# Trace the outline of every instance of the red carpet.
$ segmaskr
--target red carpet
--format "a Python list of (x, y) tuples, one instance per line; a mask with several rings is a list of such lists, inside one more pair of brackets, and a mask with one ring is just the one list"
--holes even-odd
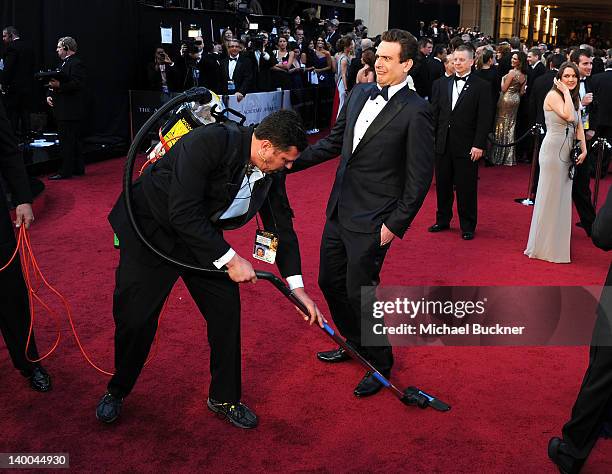
[[(126, 399), (122, 419), (114, 426), (101, 426), (93, 414), (107, 380), (85, 364), (65, 324), (61, 347), (45, 364), (53, 376), (54, 390), (47, 394), (33, 393), (12, 367), (3, 346), (0, 350), (0, 452), (66, 452), (76, 472), (556, 472), (545, 456), (548, 438), (558, 434), (567, 418), (587, 364), (587, 348), (397, 348), (393, 378), (401, 388), (413, 384), (438, 395), (454, 407), (448, 414), (405, 407), (386, 392), (360, 401), (351, 393), (364, 371), (354, 363), (328, 366), (317, 362), (313, 352), (332, 347), (320, 331), (306, 326), (286, 300), (266, 282), (243, 287), (243, 400), (260, 415), (260, 428), (246, 432), (214, 418), (205, 405), (209, 375), (205, 325), (182, 284), (176, 286), (161, 324), (157, 356), (144, 371), (132, 395)], [(384, 266), (383, 285), (602, 285), (611, 257), (595, 248), (579, 228), (572, 237), (572, 264), (560, 265), (530, 260), (523, 255), (532, 210), (512, 202), (525, 192), (528, 167), (514, 168), (489, 168), (481, 170), (479, 224), (475, 241), (462, 242), (456, 222), (452, 231), (432, 236), (425, 229), (434, 222), (435, 194), (431, 192), (406, 239), (394, 243)], [(34, 249), (45, 276), (69, 299), (82, 340), (96, 362), (111, 370), (113, 356), (111, 301), (115, 265), (118, 258), (106, 216), (120, 190), (123, 160), (113, 160), (89, 166), (87, 177), (49, 184), (35, 205), (36, 221), (31, 233)], [(288, 178), (289, 190), (301, 243), (305, 281), (320, 306), (327, 308), (316, 286), (319, 241), (324, 220), (324, 208), (334, 175), (336, 161)], [(612, 472), (612, 443), (599, 441), (584, 472)], [(53, 342), (53, 321), (46, 315), (36, 323), (39, 346), (44, 351)], [(247, 231), (230, 234), (230, 241), (243, 256), (249, 253), (254, 233), (252, 224)], [(611, 178), (604, 182), (600, 202), (604, 199)]]

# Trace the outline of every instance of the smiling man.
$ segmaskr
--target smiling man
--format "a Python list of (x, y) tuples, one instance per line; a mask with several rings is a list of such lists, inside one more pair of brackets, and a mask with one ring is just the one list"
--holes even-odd
[(155, 247), (177, 259), (210, 269), (226, 269), (229, 277), (185, 271), (162, 260), (142, 244), (134, 233), (121, 195), (108, 218), (121, 243), (120, 263), (117, 269), (113, 305), (115, 325), (115, 373), (97, 407), (96, 416), (101, 421), (111, 423), (119, 417), (124, 397), (130, 393), (144, 365), (157, 329), (159, 314), (170, 291), (180, 276), (207, 322), (208, 339), (211, 351), (210, 360), (211, 381), (207, 404), (210, 410), (221, 415), (239, 428), (257, 427), (257, 416), (241, 401), (240, 301), (238, 284), (257, 281), (253, 267), (224, 240), (223, 231), (242, 227), (259, 211), (266, 230), (276, 233), (279, 240), (277, 264), (290, 287), (309, 309), (311, 324), (316, 319), (322, 325), (322, 316), (303, 288), (298, 242), (292, 224), (292, 215), (285, 189), (284, 169), (289, 169), (307, 142), (302, 124), (295, 112), (284, 110), (269, 114), (255, 130), (230, 123), (210, 125), (196, 129), (183, 138), (161, 159), (147, 169), (133, 186), (134, 209), (140, 228)]
[[(384, 260), (391, 243), (396, 237), (402, 238), (419, 210), (430, 186), (433, 173), (433, 125), (428, 103), (409, 87), (408, 75), (417, 54), (417, 41), (410, 33), (395, 28), (384, 33), (376, 54), (375, 65), (377, 84), (358, 84), (350, 93), (329, 136), (306, 149), (294, 164), (294, 170), (304, 169), (342, 155), (326, 210), (327, 221), (323, 232), (320, 254), (319, 285), (327, 301), (333, 319), (343, 337), (384, 375), (389, 376), (393, 362), (392, 350), (388, 345), (366, 347), (362, 342), (362, 333), (371, 335), (374, 322), (371, 315), (362, 320), (361, 307), (370, 308)], [(368, 371), (355, 389), (354, 394), (360, 397), (376, 394), (381, 388), (380, 382)], [(316, 354), (321, 361), (332, 363), (348, 360), (350, 356), (341, 348)]]

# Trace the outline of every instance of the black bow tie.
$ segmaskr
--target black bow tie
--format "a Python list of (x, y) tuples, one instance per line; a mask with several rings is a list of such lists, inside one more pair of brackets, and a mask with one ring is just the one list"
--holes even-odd
[(230, 57), (229, 60), (230, 61), (237, 61), (238, 58), (234, 58)]
[(581, 77), (580, 82), (584, 83), (586, 80), (586, 78), (582, 78)]
[(455, 75), (454, 77), (454, 81), (456, 82), (461, 81), (467, 81), (469, 75), (463, 76), (465, 77), (460, 77)]
[(379, 96), (380, 96), (386, 101), (388, 101), (388, 92), (389, 86), (385, 86), (381, 89), (378, 89), (378, 87), (375, 87), (370, 93), (370, 100), (374, 100)]

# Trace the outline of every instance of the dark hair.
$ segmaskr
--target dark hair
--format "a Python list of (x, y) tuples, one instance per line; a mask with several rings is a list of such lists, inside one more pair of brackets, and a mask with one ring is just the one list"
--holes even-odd
[(535, 55), (539, 58), (541, 58), (542, 54), (541, 50), (539, 48), (535, 47), (529, 50), (529, 53), (533, 54), (531, 55)]
[(528, 70), (528, 68), (527, 57), (525, 53), (521, 51), (514, 51), (513, 53), (512, 51), (512, 56), (517, 55), (517, 57), (519, 61), (519, 69), (521, 73), (526, 74), (527, 74)]
[(562, 54), (553, 54), (549, 59), (549, 67), (551, 67), (558, 70), (563, 63), (566, 59), (564, 55)]
[(510, 38), (509, 42), (512, 49), (520, 49), (521, 44), (520, 39), (520, 38), (515, 36)]
[(463, 39), (459, 36), (455, 36), (450, 40), (449, 44), (450, 48), (454, 51), (457, 47), (464, 44), (464, 43)]
[(375, 54), (372, 50), (367, 50), (362, 53), (362, 59), (365, 64), (373, 71), (375, 67), (375, 63), (376, 59)]
[(265, 117), (259, 125), (255, 129), (254, 133), (257, 139), (262, 140), (269, 140), (276, 149), (283, 151), (287, 151), (290, 147), (295, 146), (300, 151), (304, 150), (308, 145), (306, 133), (302, 121), (296, 112), (291, 110), (279, 110)]
[(4, 31), (8, 34), (14, 37), (17, 36), (18, 38), (19, 34), (19, 31), (13, 26), (7, 26), (2, 30)]
[(399, 29), (391, 29), (383, 33), (381, 39), (382, 41), (399, 43), (401, 48), (400, 55), (400, 62), (402, 63), (407, 61), (410, 59), (415, 59), (418, 51), (416, 38), (412, 34), (407, 31)]
[(481, 55), (480, 60), (481, 65), (486, 63), (490, 61), (493, 57), (494, 53), (491, 49), (487, 48), (484, 48)]
[(345, 35), (347, 36), (343, 36), (337, 40), (336, 47), (336, 51), (343, 51), (348, 47), (349, 47), (351, 43), (353, 40), (351, 36)]
[[(566, 61), (560, 66), (558, 71), (556, 75), (556, 79), (560, 81), (565, 70), (565, 69), (570, 68), (575, 72), (577, 80), (578, 82), (580, 75), (578, 68), (574, 62), (570, 61)], [(575, 110), (579, 109), (580, 98), (579, 93), (579, 81), (576, 86), (573, 90), (570, 90), (570, 93)], [(558, 93), (563, 97), (563, 95), (556, 85), (553, 85), (552, 89)]]
[(420, 49), (424, 47), (428, 44), (432, 44), (433, 46), (433, 40), (427, 37), (422, 37), (418, 42), (418, 48)]
[(445, 44), (436, 44), (434, 47), (432, 52), (433, 56), (436, 56), (444, 52), (447, 48)]
[(590, 51), (585, 49), (579, 49), (572, 51), (572, 52), (570, 56), (570, 61), (578, 65), (580, 61), (580, 57), (584, 56), (588, 58), (589, 58), (593, 57)]

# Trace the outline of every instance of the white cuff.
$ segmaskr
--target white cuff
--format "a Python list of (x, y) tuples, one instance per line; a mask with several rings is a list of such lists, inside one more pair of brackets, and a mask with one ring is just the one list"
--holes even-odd
[(223, 256), (213, 262), (214, 266), (218, 269), (220, 269), (228, 263), (236, 254), (236, 253), (231, 247)]
[(266, 51), (263, 55), (264, 60), (266, 60), (266, 61), (270, 59), (270, 56)]
[(304, 286), (303, 282), (302, 275), (294, 275), (286, 278), (286, 280), (289, 286), (290, 290), (293, 290), (297, 288), (303, 288)]

